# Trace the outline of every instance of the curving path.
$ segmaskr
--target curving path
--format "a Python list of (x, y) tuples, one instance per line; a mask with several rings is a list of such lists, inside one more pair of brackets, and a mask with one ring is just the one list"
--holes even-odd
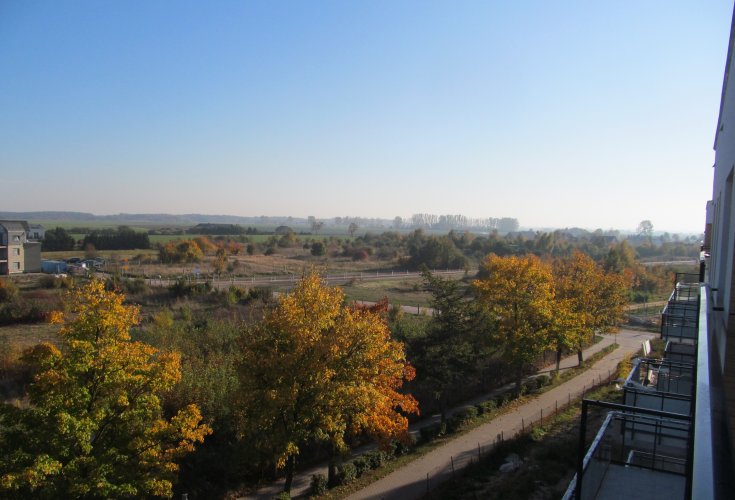
[[(542, 394), (510, 413), (502, 415), (497, 418), (462, 435), (354, 494), (347, 498), (354, 499), (394, 499), (407, 500), (419, 498), (432, 488), (451, 477), (453, 467), (459, 469), (473, 460), (477, 459), (479, 453), (495, 444), (500, 436), (509, 437), (519, 432), (524, 425), (538, 421), (542, 413), (549, 415), (554, 411), (557, 405), (561, 407), (569, 400), (581, 394), (599, 381), (608, 378), (624, 355), (636, 352), (640, 349), (642, 341), (653, 338), (654, 334), (629, 330), (623, 330), (616, 335), (620, 347), (596, 363), (587, 371), (547, 392)], [(612, 342), (611, 336), (606, 337), (607, 344)]]
[[(349, 497), (353, 499), (393, 499), (407, 500), (421, 497), (427, 490), (427, 473), (429, 477), (428, 485), (431, 489), (451, 476), (452, 460), (455, 468), (459, 469), (477, 456), (479, 444), (480, 451), (492, 445), (501, 433), (505, 438), (521, 430), (526, 422), (539, 421), (542, 408), (547, 416), (557, 406), (562, 407), (564, 403), (612, 372), (625, 354), (639, 351), (642, 341), (656, 337), (652, 333), (629, 330), (621, 330), (617, 335), (617, 341), (621, 346), (580, 375), (545, 393), (512, 412), (501, 416), (494, 420), (458, 437)], [(293, 480), (291, 495), (295, 497), (309, 493), (311, 476), (315, 474), (327, 475), (327, 463), (296, 472)], [(271, 499), (283, 490), (284, 478), (261, 488), (256, 493), (244, 498), (255, 499)], [(603, 340), (584, 350), (585, 359), (614, 343), (616, 335), (605, 335)], [(506, 387), (474, 399), (450, 411), (449, 415), (462, 409), (492, 398)], [(440, 415), (434, 415), (413, 424), (409, 430), (416, 434), (420, 428), (440, 422)], [(562, 359), (562, 371), (577, 366), (577, 356), (575, 354)], [(352, 456), (357, 456), (375, 447), (371, 445), (354, 450)], [(551, 364), (539, 370), (538, 374), (547, 373), (556, 367)]]

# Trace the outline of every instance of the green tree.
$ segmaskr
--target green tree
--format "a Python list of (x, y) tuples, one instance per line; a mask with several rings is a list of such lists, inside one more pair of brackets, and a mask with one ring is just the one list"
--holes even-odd
[(176, 461), (191, 451), (212, 430), (201, 422), (200, 411), (194, 404), (179, 410), (170, 420), (163, 417), (160, 398), (178, 382), (180, 375), (178, 354), (160, 352), (145, 343), (130, 341), (129, 330), (138, 320), (138, 307), (123, 305), (123, 295), (107, 291), (101, 282), (93, 281), (84, 287), (71, 290), (66, 297), (67, 314), (55, 313), (54, 320), (62, 323), (60, 348), (48, 343), (39, 344), (24, 355), (24, 361), (32, 367), (34, 375), (29, 391), (30, 406), (24, 409), (4, 404), (0, 410), (0, 469), (0, 494), (21, 498), (110, 498), (155, 496), (170, 497), (177, 468)]
[(620, 243), (610, 247), (604, 261), (604, 266), (605, 270), (617, 273), (621, 273), (627, 269), (633, 269), (637, 267), (635, 251), (626, 240), (625, 240)]
[(323, 242), (321, 241), (317, 241), (312, 243), (310, 253), (311, 251), (311, 255), (316, 256), (323, 256), (326, 252), (326, 248)]
[(456, 247), (450, 237), (444, 236), (439, 237), (435, 236), (424, 237), (421, 231), (415, 231), (409, 249), (410, 256), (409, 265), (414, 268), (419, 269), (422, 265), (431, 269), (442, 268), (460, 269), (468, 267), (467, 259)]
[(637, 230), (639, 236), (650, 239), (653, 234), (653, 223), (649, 220), (644, 220), (639, 223)]
[(447, 391), (461, 381), (465, 381), (475, 374), (478, 361), (486, 355), (484, 342), (488, 334), (488, 321), (478, 301), (466, 297), (458, 281), (439, 277), (425, 270), (423, 274), (425, 289), (432, 294), (431, 306), (434, 312), (425, 336), (413, 341), (412, 356), (419, 377), (431, 386), (439, 404), (442, 423), (446, 417), (446, 401)]
[(523, 373), (527, 366), (536, 360), (549, 345), (549, 332), (553, 319), (553, 279), (550, 267), (532, 255), (521, 257), (500, 257), (490, 253), (480, 266), (484, 278), (476, 280), (473, 283), (494, 324), (491, 334), (503, 357), (512, 371), (516, 385), (516, 392), (520, 392)]
[(42, 242), (42, 247), (43, 251), (64, 251), (73, 250), (75, 246), (75, 240), (64, 228), (56, 227), (55, 229), (51, 229), (45, 232), (44, 238)]

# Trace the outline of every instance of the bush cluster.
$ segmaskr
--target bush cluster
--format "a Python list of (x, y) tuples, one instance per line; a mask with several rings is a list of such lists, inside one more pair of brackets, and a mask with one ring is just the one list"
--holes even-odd
[(327, 478), (322, 474), (316, 474), (312, 475), (311, 482), (311, 495), (316, 496), (324, 495), (327, 491)]
[(73, 277), (56, 276), (52, 275), (43, 275), (40, 280), (40, 284), (43, 288), (50, 289), (60, 289), (58, 288), (68, 289), (72, 287), (74, 283)]
[[(396, 457), (406, 454), (410, 448), (410, 445), (394, 441), (390, 446), (388, 450), (382, 450), (378, 449), (370, 451), (350, 461), (339, 465), (337, 471), (337, 485), (343, 485), (348, 484), (361, 476), (368, 471), (377, 469), (381, 467), (388, 461)], [(315, 491), (314, 487), (316, 479), (312, 478), (312, 492)]]
[(0, 279), (0, 303), (4, 303), (9, 302), (15, 299), (18, 295), (18, 289), (12, 281), (8, 279)]
[(184, 297), (205, 295), (212, 291), (212, 286), (210, 282), (200, 283), (188, 283), (185, 281), (180, 279), (169, 286), (170, 293), (175, 297), (179, 298)]
[(17, 300), (4, 304), (0, 308), (0, 325), (7, 325), (21, 323), (32, 323), (44, 321), (50, 311), (42, 308), (37, 305), (21, 300)]

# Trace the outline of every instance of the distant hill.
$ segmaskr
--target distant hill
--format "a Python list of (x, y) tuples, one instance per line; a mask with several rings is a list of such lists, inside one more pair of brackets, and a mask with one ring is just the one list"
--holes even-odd
[(327, 226), (348, 227), (354, 223), (362, 230), (388, 230), (398, 228), (405, 230), (419, 228), (435, 232), (445, 232), (451, 229), (462, 231), (485, 231), (498, 230), (501, 234), (519, 230), (519, 222), (513, 218), (495, 218), (473, 219), (459, 215), (446, 215), (414, 214), (410, 219), (402, 220), (400, 216), (392, 219), (353, 217), (313, 218), (302, 218), (286, 216), (238, 216), (230, 215), (143, 213), (122, 213), (110, 215), (97, 215), (85, 212), (55, 211), (19, 212), (0, 211), (0, 219), (16, 219), (34, 221), (53, 221), (79, 223), (79, 227), (84, 227), (85, 223), (100, 223), (113, 226), (117, 225), (176, 226), (194, 226), (198, 224), (236, 224), (246, 226), (269, 226), (310, 227), (314, 221), (326, 222)]
[(0, 219), (43, 220), (55, 220), (89, 222), (107, 222), (125, 224), (135, 223), (187, 225), (192, 225), (204, 223), (235, 224), (281, 224), (286, 222), (307, 224), (307, 218), (292, 218), (285, 216), (268, 216), (246, 217), (227, 215), (185, 214), (137, 214), (123, 213), (111, 215), (96, 215), (91, 213), (56, 211), (41, 211), (39, 212), (0, 212)]

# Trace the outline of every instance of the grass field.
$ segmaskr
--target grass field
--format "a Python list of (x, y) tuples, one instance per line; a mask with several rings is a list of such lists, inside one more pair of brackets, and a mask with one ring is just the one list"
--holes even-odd
[(107, 229), (115, 229), (121, 225), (125, 225), (137, 231), (147, 231), (152, 228), (169, 227), (190, 227), (188, 226), (183, 226), (148, 223), (138, 223), (134, 222), (128, 223), (119, 223), (103, 221), (64, 220), (31, 220), (27, 221), (31, 224), (41, 224), (46, 230), (58, 227), (68, 230), (72, 228)]
[[(148, 249), (146, 250), (102, 250), (96, 252), (97, 257), (109, 260), (119, 260), (126, 259), (130, 260), (140, 255), (158, 256), (158, 250), (154, 249)], [(68, 251), (42, 252), (42, 259), (47, 260), (62, 260), (74, 257), (85, 258), (85, 252), (81, 250), (71, 250)]]
[(392, 280), (358, 281), (349, 283), (341, 286), (345, 293), (348, 299), (353, 300), (376, 302), (387, 296), (391, 304), (404, 305), (414, 305), (429, 306), (431, 295), (422, 289), (423, 281), (421, 278), (404, 278)]
[(36, 324), (20, 324), (5, 326), (0, 326), (0, 345), (4, 344), (11, 346), (19, 352), (15, 354), (19, 354), (23, 349), (44, 341), (55, 342), (57, 339), (57, 333), (60, 326), (46, 323), (38, 323)]

